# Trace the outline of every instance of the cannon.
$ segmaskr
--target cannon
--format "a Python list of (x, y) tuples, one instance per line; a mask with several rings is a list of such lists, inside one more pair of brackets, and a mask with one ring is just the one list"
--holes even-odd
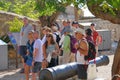
[[(96, 64), (96, 67), (105, 66), (103, 65), (108, 65), (109, 63), (109, 57), (104, 55), (99, 57), (98, 56), (95, 60)], [(94, 60), (89, 61), (90, 64), (93, 64), (94, 62)]]
[[(65, 80), (76, 75), (77, 75), (77, 64), (78, 63), (74, 62), (72, 63), (71, 63), (60, 65), (53, 67), (44, 69), (40, 71), (40, 73), (39, 80)], [(96, 65), (97, 67), (105, 65), (108, 65), (109, 64), (109, 60), (108, 56), (104, 56), (106, 55), (102, 56), (101, 56), (95, 59), (96, 63)], [(92, 60), (91, 59), (90, 64), (94, 63), (94, 60)]]

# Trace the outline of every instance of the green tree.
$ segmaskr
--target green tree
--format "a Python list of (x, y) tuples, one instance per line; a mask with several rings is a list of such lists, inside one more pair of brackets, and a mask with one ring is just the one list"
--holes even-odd
[(5, 10), (3, 11), (11, 12), (21, 15), (26, 16), (37, 19), (39, 16), (39, 12), (38, 12), (35, 10), (34, 10), (36, 6), (36, 4), (35, 0), (0, 0), (0, 10)]
[[(73, 0), (1, 0), (0, 3), (0, 4), (4, 6), (0, 6), (0, 10), (3, 10), (16, 13), (22, 15), (27, 16), (33, 18), (39, 18), (40, 21), (42, 26), (46, 26), (46, 25), (50, 27), (52, 23), (53, 24), (56, 20), (57, 18), (60, 13), (65, 11), (66, 6), (73, 4), (75, 4), (73, 5), (77, 7), (75, 9), (77, 10), (78, 9), (78, 5), (81, 4), (82, 6), (86, 3), (85, 2), (84, 0), (75, 0), (77, 1)], [(76, 10), (75, 13), (77, 12)]]
[(42, 24), (42, 26), (46, 26), (44, 25), (50, 26), (55, 22), (59, 14), (62, 12), (64, 13), (65, 12), (65, 8), (70, 5), (73, 4), (76, 8), (74, 9), (78, 9), (78, 5), (82, 5), (82, 7), (85, 3), (85, 1), (83, 0), (37, 0), (36, 3), (37, 1), (36, 5), (37, 5), (35, 9), (39, 12), (40, 12), (40, 14), (39, 19)]
[[(56, 18), (60, 12), (64, 12), (65, 11), (65, 7), (72, 4), (74, 5), (76, 9), (78, 9), (78, 5), (84, 6), (84, 4), (88, 4), (87, 5), (89, 9), (96, 17), (101, 17), (99, 18), (105, 19), (117, 24), (120, 24), (120, 9), (119, 4), (120, 6), (120, 0), (0, 0), (0, 10), (4, 10), (7, 11), (12, 12), (23, 15), (33, 18), (35, 18), (39, 17), (40, 20), (43, 24), (47, 21), (48, 25), (49, 24), (48, 22), (51, 22), (56, 20)], [(45, 18), (46, 21), (43, 23), (43, 22)]]
[(120, 0), (36, 0), (37, 3), (35, 4), (37, 5), (35, 9), (39, 12), (40, 12), (40, 16), (39, 19), (43, 25), (48, 24), (48, 25), (56, 20), (56, 19), (60, 12), (64, 12), (66, 6), (73, 4), (75, 7), (75, 14), (77, 9), (78, 9), (78, 5), (83, 6), (85, 5), (83, 4), (87, 4), (88, 7), (91, 12), (97, 17), (99, 17), (103, 19), (111, 21), (113, 23), (120, 24), (120, 9), (119, 4), (120, 6)]
[(92, 13), (94, 15), (97, 17), (107, 20), (111, 21), (113, 23), (120, 24), (120, 0), (87, 0), (87, 5), (89, 9)]

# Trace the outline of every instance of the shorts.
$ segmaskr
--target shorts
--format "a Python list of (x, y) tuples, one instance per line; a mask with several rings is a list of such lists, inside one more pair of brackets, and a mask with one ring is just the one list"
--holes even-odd
[(25, 46), (20, 46), (19, 49), (20, 55), (23, 56), (21, 57), (25, 59), (25, 57), (27, 53), (27, 47)]
[(33, 58), (29, 56), (27, 56), (27, 59), (25, 63), (29, 66), (33, 66), (32, 65)]
[(88, 65), (86, 65), (78, 64), (78, 68), (77, 71), (79, 80), (80, 79), (87, 79), (87, 71)]
[(41, 66), (42, 66), (41, 62), (35, 62), (33, 67), (32, 68), (32, 72), (35, 73), (39, 72), (41, 70)]

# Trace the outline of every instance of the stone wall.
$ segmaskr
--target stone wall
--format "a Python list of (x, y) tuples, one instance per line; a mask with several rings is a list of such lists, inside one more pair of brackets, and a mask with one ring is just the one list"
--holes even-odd
[(90, 19), (87, 19), (81, 20), (78, 22), (83, 23), (95, 23), (96, 25), (96, 29), (107, 29), (111, 31), (112, 42), (113, 41), (118, 41), (120, 37), (120, 25), (116, 24), (114, 24), (106, 20), (103, 20), (99, 18), (94, 18)]
[[(22, 20), (24, 16), (22, 16), (12, 13), (8, 12), (0, 11), (0, 35), (7, 33), (9, 30), (9, 26), (6, 22), (13, 20), (14, 20), (15, 16), (16, 17), (21, 20)], [(30, 23), (32, 24), (33, 23), (37, 23), (39, 27), (39, 25), (40, 25), (38, 20), (36, 20), (28, 18)]]

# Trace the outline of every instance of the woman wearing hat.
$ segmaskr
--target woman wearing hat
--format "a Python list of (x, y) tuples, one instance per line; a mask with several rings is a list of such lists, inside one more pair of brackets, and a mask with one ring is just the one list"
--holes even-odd
[(78, 73), (78, 78), (81, 80), (87, 80), (87, 74), (88, 60), (87, 62), (84, 58), (85, 55), (88, 55), (88, 44), (85, 38), (85, 31), (83, 29), (79, 28), (75, 31), (75, 36), (78, 41), (78, 44), (77, 42), (75, 46), (77, 50), (76, 59), (77, 63), (78, 61), (78, 71), (77, 69)]

